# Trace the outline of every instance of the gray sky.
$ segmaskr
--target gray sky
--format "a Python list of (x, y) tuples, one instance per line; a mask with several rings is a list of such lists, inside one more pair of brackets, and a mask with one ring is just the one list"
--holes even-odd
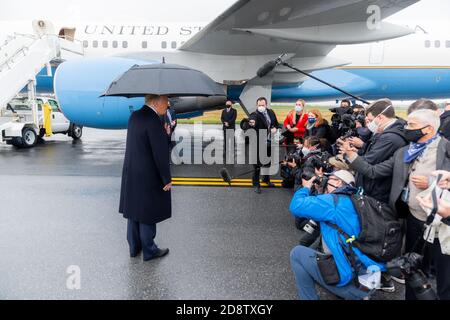
[(234, 3), (234, 0), (125, 0), (40, 0), (36, 1), (24, 0), (0, 0), (0, 20), (12, 20), (35, 19), (40, 18), (45, 16), (47, 20), (61, 20), (63, 19), (92, 21), (118, 19), (127, 21), (138, 20), (169, 21), (171, 22), (184, 21), (210, 21)]
[[(39, 0), (35, 1), (29, 0), (0, 0), (0, 20), (20, 20), (43, 19), (57, 21), (68, 19), (72, 21), (86, 20), (84, 21), (117, 20), (129, 21), (136, 20), (145, 20), (174, 22), (185, 21), (197, 21), (206, 22), (210, 21), (234, 3), (235, 0), (120, 0)], [(415, 20), (419, 21), (432, 20), (449, 20), (448, 15), (450, 11), (450, 0), (422, 0), (397, 15), (399, 20), (407, 19), (408, 21)], [(424, 12), (429, 13), (425, 17)]]

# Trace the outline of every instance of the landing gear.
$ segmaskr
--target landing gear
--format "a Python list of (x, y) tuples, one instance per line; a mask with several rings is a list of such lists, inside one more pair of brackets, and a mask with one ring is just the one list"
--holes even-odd
[(74, 140), (79, 140), (82, 136), (83, 131), (83, 127), (75, 124), (71, 124), (69, 131), (69, 137), (70, 135), (73, 139)]

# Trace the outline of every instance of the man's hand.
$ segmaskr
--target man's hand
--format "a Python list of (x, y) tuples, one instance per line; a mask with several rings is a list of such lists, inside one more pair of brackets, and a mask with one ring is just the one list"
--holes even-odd
[(277, 132), (277, 127), (276, 129), (275, 127), (271, 129), (271, 133), (274, 134)]
[(292, 159), (292, 161), (287, 163), (287, 165), (292, 168), (293, 168), (297, 167), (297, 163), (296, 163), (295, 159)]
[(359, 149), (363, 147), (364, 143), (360, 138), (354, 137), (350, 137), (349, 140), (351, 144), (355, 147)]
[(423, 190), (427, 189), (429, 186), (429, 182), (428, 177), (424, 176), (411, 176), (410, 179), (412, 183), (416, 186), (416, 188)]
[(309, 180), (302, 179), (302, 186), (305, 188), (309, 188), (310, 190), (313, 184), (313, 182), (316, 178), (315, 176), (313, 177)]
[(165, 124), (164, 127), (167, 134), (167, 135), (171, 135), (171, 129), (169, 124)]
[(343, 144), (346, 140), (342, 139), (343, 138), (339, 138), (336, 140), (336, 144), (339, 146)]
[(319, 168), (315, 168), (315, 172), (316, 176), (321, 177), (324, 175), (323, 168), (321, 167)]
[(438, 175), (442, 175), (442, 177), (438, 184), (439, 187), (443, 189), (450, 189), (450, 171), (438, 170), (432, 173), (432, 175), (437, 177)]
[(175, 119), (174, 121), (171, 122), (171, 126), (174, 127), (175, 127), (177, 123)]
[(163, 191), (168, 192), (166, 191), (170, 191), (172, 187), (172, 183), (170, 183), (166, 185), (163, 189)]
[(300, 130), (296, 127), (292, 128), (289, 130), (291, 133), (295, 133), (299, 131)]
[(352, 145), (349, 140), (344, 140), (346, 141), (340, 140), (343, 142), (339, 145), (339, 149), (341, 154), (345, 154), (350, 158), (355, 157), (353, 156), (357, 155), (357, 149), (354, 147)]
[[(443, 218), (447, 218), (450, 217), (450, 203), (442, 199), (439, 199), (438, 204), (438, 214), (442, 216)], [(431, 196), (431, 195), (428, 196), (424, 198), (417, 196), (416, 198), (422, 207), (432, 209), (433, 207), (433, 202)]]
[(249, 120), (249, 124), (252, 128), (253, 127), (256, 125), (256, 121), (254, 120)]
[(290, 126), (289, 124), (285, 127), (290, 131), (292, 127), (291, 128), (291, 124)]
[(228, 122), (224, 122), (224, 125), (227, 127), (229, 127), (229, 123)]

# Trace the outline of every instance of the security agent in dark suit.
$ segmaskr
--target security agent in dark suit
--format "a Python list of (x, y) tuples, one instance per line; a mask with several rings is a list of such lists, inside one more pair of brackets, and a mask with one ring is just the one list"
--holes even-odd
[[(276, 115), (273, 110), (267, 108), (267, 98), (262, 97), (257, 100), (257, 111), (249, 115), (249, 126), (256, 130), (257, 135), (258, 139), (257, 158), (257, 164), (254, 165), (253, 184), (255, 188), (255, 192), (259, 194), (261, 193), (260, 184), (260, 175), (261, 167), (263, 166), (260, 160), (259, 149), (262, 148), (267, 148), (267, 155), (271, 157), (270, 135), (275, 133), (280, 126), (277, 119)], [(265, 144), (260, 146), (259, 143), (260, 139), (259, 136), (265, 131), (268, 135), (267, 139), (264, 138)], [(274, 187), (273, 183), (270, 182), (270, 176), (263, 176), (263, 182), (267, 183), (270, 187)], [(269, 163), (264, 166), (270, 165)]]
[[(223, 125), (224, 147), (224, 154), (226, 154), (230, 146), (234, 146), (234, 138), (235, 124), (237, 116), (237, 111), (231, 106), (233, 106), (233, 102), (229, 99), (226, 103), (226, 108), (222, 111), (221, 120), (221, 121)], [(226, 131), (229, 130), (228, 132)]]
[(160, 117), (166, 114), (168, 101), (167, 97), (149, 95), (143, 108), (133, 113), (129, 119), (125, 157), (123, 169), (119, 211), (128, 220), (127, 235), (131, 257), (135, 257), (142, 251), (144, 261), (162, 257), (168, 253), (169, 249), (159, 249), (154, 241), (156, 234), (156, 224), (171, 217), (171, 177), (169, 161), (169, 146), (166, 132)]

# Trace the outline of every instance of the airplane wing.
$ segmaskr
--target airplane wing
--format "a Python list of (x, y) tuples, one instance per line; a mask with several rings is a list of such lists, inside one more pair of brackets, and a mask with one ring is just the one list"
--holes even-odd
[(232, 55), (253, 55), (274, 54), (282, 52), (294, 53), (296, 57), (326, 56), (337, 44), (345, 44), (369, 42), (391, 39), (409, 34), (411, 30), (404, 27), (382, 22), (375, 28), (369, 28), (368, 24), (375, 16), (380, 21), (393, 14), (419, 1), (419, 0), (275, 0), (239, 0), (227, 10), (182, 46), (179, 50), (202, 53)]

